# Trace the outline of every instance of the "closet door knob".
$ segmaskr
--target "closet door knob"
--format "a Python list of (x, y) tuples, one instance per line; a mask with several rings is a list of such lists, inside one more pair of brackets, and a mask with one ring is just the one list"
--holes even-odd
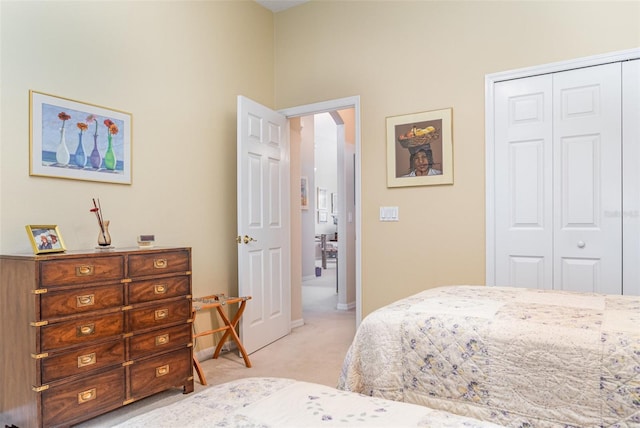
[(587, 244), (583, 241), (578, 241), (577, 244), (578, 248), (584, 248), (586, 245)]

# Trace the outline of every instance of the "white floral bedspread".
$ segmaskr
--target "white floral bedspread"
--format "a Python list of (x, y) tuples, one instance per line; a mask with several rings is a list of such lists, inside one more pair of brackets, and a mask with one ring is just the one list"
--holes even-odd
[(512, 427), (640, 427), (640, 297), (604, 295), (515, 288), (475, 286), (451, 286), (427, 290), (377, 310), (363, 320), (345, 359), (337, 388), (409, 403), (414, 403)]
[(396, 402), (339, 390), (322, 385), (280, 378), (247, 378), (208, 388), (171, 405), (150, 411), (117, 426), (118, 428), (205, 427), (296, 427), (379, 427), (496, 428), (494, 424), (479, 421), (420, 406)]

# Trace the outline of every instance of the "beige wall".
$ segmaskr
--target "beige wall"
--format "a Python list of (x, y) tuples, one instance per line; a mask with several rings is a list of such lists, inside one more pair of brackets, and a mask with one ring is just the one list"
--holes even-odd
[[(275, 14), (250, 1), (9, 2), (0, 1), (0, 124), (0, 252), (30, 252), (24, 224), (58, 224), (70, 250), (93, 247), (98, 227), (89, 211), (91, 198), (100, 197), (116, 247), (133, 246), (138, 233), (155, 233), (159, 245), (190, 245), (194, 251), (194, 295), (237, 292), (235, 147), (236, 133), (236, 95), (242, 94), (270, 107), (283, 108), (354, 95), (361, 95), (362, 145), (362, 245), (363, 315), (395, 299), (438, 284), (484, 283), (484, 74), (640, 46), (638, 2), (555, 2), (315, 1)], [(32, 89), (133, 113), (133, 184), (129, 186), (28, 176), (28, 91)], [(386, 189), (385, 116), (453, 107), (455, 180), (454, 186)], [(378, 206), (399, 205), (401, 222), (378, 223)], [(292, 310), (292, 319), (301, 317), (300, 308)]]
[[(362, 191), (362, 283), (363, 315), (383, 305), (426, 288), (447, 284), (485, 284), (484, 80), (485, 74), (632, 48), (640, 46), (640, 2), (632, 2), (454, 1), (328, 1), (318, 0), (276, 14), (276, 107), (281, 108), (355, 95), (361, 95)], [(386, 188), (385, 117), (453, 107), (454, 186)], [(400, 207), (400, 221), (395, 224), (378, 222), (379, 206)]]
[[(59, 2), (1, 2), (1, 41), (0, 226), (0, 250), (4, 252), (32, 252), (24, 228), (26, 224), (58, 224), (69, 249), (92, 248), (96, 244), (98, 225), (90, 210), (92, 198), (100, 198), (105, 218), (111, 220), (110, 232), (116, 247), (135, 246), (138, 233), (154, 233), (158, 245), (193, 246), (193, 294), (237, 293), (236, 202), (236, 95), (242, 94), (268, 106), (274, 104), (273, 14), (253, 1)], [(29, 89), (131, 112), (133, 116), (133, 184), (129, 186), (29, 176)]]

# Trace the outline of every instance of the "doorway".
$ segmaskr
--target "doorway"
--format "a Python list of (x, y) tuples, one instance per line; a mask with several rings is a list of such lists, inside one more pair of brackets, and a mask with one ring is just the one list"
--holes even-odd
[(308, 209), (301, 211), (301, 247), (302, 301), (303, 317), (307, 317), (309, 312), (342, 310), (353, 308), (355, 302), (349, 307), (346, 298), (346, 275), (338, 275), (341, 259), (353, 259), (353, 255), (346, 254), (346, 250), (339, 250), (340, 244), (338, 198), (346, 192), (344, 185), (344, 170), (337, 167), (343, 162), (344, 154), (337, 155), (345, 150), (344, 121), (339, 113), (324, 112), (300, 118), (302, 128), (300, 146), (300, 170), (308, 186)]
[[(344, 285), (339, 287), (339, 309), (355, 309), (356, 327), (361, 319), (361, 264), (360, 231), (360, 153), (359, 97), (349, 97), (279, 111), (290, 119), (300, 119), (322, 113), (329, 113), (336, 123), (337, 128), (342, 127), (344, 137), (337, 143), (345, 148), (337, 151), (339, 173), (335, 200), (337, 204), (338, 260), (337, 274), (339, 283)], [(311, 183), (308, 187), (308, 201), (317, 203), (317, 188)], [(326, 209), (328, 223), (331, 218), (331, 205), (334, 201), (329, 191)], [(307, 212), (317, 218), (318, 212), (315, 206), (310, 204)], [(291, 180), (298, 179), (292, 171)], [(296, 326), (295, 315), (292, 326)], [(301, 126), (301, 135), (305, 128)], [(310, 179), (308, 171), (306, 179)], [(299, 169), (301, 178), (303, 172)], [(313, 231), (312, 238), (316, 237)]]

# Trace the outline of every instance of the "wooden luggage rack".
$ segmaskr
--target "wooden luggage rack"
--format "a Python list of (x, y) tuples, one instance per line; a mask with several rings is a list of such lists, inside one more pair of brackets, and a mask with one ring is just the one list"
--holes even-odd
[[(225, 342), (230, 338), (234, 340), (243, 357), (246, 367), (251, 368), (251, 363), (249, 357), (236, 332), (235, 328), (245, 309), (246, 302), (252, 298), (251, 296), (239, 297), (227, 297), (223, 294), (216, 294), (192, 299), (193, 303), (193, 324), (195, 329), (195, 321), (196, 313), (199, 311), (215, 308), (223, 321), (224, 326), (194, 334), (194, 339), (207, 335), (211, 335), (220, 332), (225, 332), (218, 343), (212, 358), (217, 359)], [(206, 379), (200, 363), (194, 354), (193, 360), (194, 366), (202, 385), (207, 385)], [(239, 303), (239, 307), (237, 312), (231, 321), (223, 309), (226, 305)]]

